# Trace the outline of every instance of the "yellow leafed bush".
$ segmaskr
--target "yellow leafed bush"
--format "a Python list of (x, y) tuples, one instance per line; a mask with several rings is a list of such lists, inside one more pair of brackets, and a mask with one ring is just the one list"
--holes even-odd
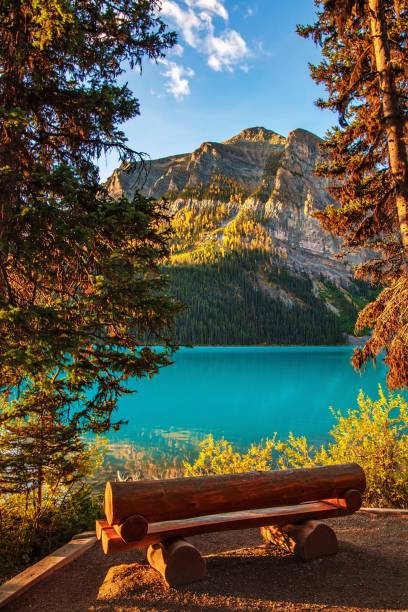
[(274, 453), (280, 449), (280, 443), (276, 441), (276, 435), (271, 439), (266, 440), (264, 443), (252, 444), (245, 453), (238, 452), (229, 441), (222, 439), (215, 441), (213, 435), (210, 435), (200, 443), (200, 452), (198, 458), (194, 463), (184, 462), (185, 476), (199, 476), (209, 474), (215, 474), (236, 473), (257, 470), (267, 470), (272, 469), (274, 458)]
[(327, 444), (317, 447), (310, 443), (305, 436), (297, 437), (290, 433), (286, 442), (279, 441), (276, 435), (262, 443), (251, 445), (246, 452), (241, 452), (225, 439), (215, 441), (212, 434), (200, 444), (200, 453), (193, 463), (184, 462), (185, 474), (192, 476), (211, 474), (234, 473), (257, 470), (309, 467), (339, 463), (356, 462), (365, 470), (367, 482), (364, 504), (374, 506), (408, 508), (408, 404), (402, 396), (394, 394), (386, 395), (380, 385), (378, 399), (372, 400), (361, 391), (357, 398), (357, 408), (348, 410), (344, 416), (339, 410), (331, 410), (335, 418), (335, 424), (330, 432), (331, 439)]

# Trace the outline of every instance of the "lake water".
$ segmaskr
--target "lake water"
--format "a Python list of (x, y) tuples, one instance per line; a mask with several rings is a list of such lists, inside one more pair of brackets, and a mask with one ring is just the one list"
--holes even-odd
[(350, 364), (352, 347), (196, 347), (192, 349), (183, 348), (177, 352), (174, 364), (161, 370), (152, 380), (142, 380), (137, 383), (138, 394), (123, 397), (120, 401), (118, 415), (130, 422), (118, 432), (109, 435), (112, 442), (126, 444), (131, 443), (145, 448), (165, 450), (169, 457), (184, 453), (195, 446), (199, 440), (210, 433), (217, 437), (223, 436), (242, 447), (277, 433), (279, 437), (285, 438), (290, 431), (297, 435), (304, 434), (316, 442), (325, 440), (334, 420), (328, 406), (345, 410), (356, 405), (356, 397), (360, 388), (375, 398), (379, 382), (385, 387), (385, 366), (380, 362), (375, 369), (372, 365), (361, 375), (355, 372)]

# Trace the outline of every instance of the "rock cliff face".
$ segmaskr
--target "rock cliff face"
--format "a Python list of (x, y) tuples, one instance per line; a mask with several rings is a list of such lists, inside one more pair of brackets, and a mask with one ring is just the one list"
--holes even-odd
[(369, 298), (369, 290), (354, 282), (349, 262), (335, 258), (340, 245), (334, 237), (323, 230), (312, 214), (332, 203), (325, 180), (315, 176), (314, 170), (321, 154), (318, 137), (302, 129), (293, 130), (287, 138), (261, 127), (246, 129), (224, 142), (205, 142), (193, 152), (155, 160), (144, 166), (140, 163), (130, 172), (118, 168), (107, 182), (112, 195), (131, 197), (136, 190), (155, 198), (165, 197), (173, 214), (174, 236), (169, 274), (173, 293), (190, 307), (179, 320), (175, 338), (182, 343), (215, 344), (257, 344), (261, 343), (298, 344), (329, 344), (341, 342), (353, 329), (357, 311)]
[(192, 153), (171, 156), (146, 163), (146, 167), (137, 166), (134, 172), (127, 174), (117, 169), (109, 180), (111, 191), (115, 194), (124, 193), (130, 196), (137, 188), (146, 195), (158, 198), (171, 194), (173, 197), (187, 189), (197, 186), (209, 186), (214, 176), (218, 175), (235, 180), (245, 189), (256, 190), (262, 180), (268, 160), (272, 157), (278, 160), (285, 147), (285, 138), (271, 131), (261, 128), (249, 128), (228, 140), (221, 143), (213, 142), (205, 142)]
[(289, 269), (315, 276), (322, 274), (341, 284), (347, 284), (350, 277), (348, 266), (332, 257), (339, 249), (338, 241), (324, 231), (312, 216), (313, 212), (325, 208), (332, 200), (327, 190), (327, 181), (315, 176), (314, 170), (320, 155), (318, 137), (304, 129), (295, 129), (287, 138), (261, 127), (246, 129), (224, 142), (205, 142), (192, 153), (173, 156), (151, 161), (143, 167), (139, 164), (130, 174), (120, 169), (115, 171), (108, 182), (111, 193), (116, 196), (124, 194), (130, 198), (137, 188), (145, 195), (157, 198), (169, 198), (171, 210), (176, 214), (175, 227), (177, 236), (173, 250), (175, 261), (187, 253), (193, 258), (211, 245), (212, 253), (218, 246), (224, 250), (258, 247), (257, 242), (282, 260)]

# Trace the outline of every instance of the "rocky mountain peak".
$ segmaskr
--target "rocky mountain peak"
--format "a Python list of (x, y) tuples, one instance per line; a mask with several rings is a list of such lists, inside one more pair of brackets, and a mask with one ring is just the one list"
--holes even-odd
[(243, 130), (236, 135), (232, 137), (227, 140), (223, 141), (223, 144), (234, 144), (244, 142), (260, 142), (270, 144), (275, 144), (284, 145), (286, 141), (284, 137), (277, 133), (271, 130), (269, 130), (263, 127), (254, 127), (250, 128), (247, 128)]
[(340, 247), (338, 241), (322, 229), (313, 213), (334, 203), (329, 193), (327, 180), (316, 176), (315, 167), (322, 155), (319, 145), (322, 139), (307, 130), (295, 128), (286, 138), (263, 127), (250, 127), (223, 142), (204, 142), (193, 152), (150, 161), (147, 173), (137, 166), (133, 172), (116, 171), (108, 182), (111, 195), (131, 197), (136, 190), (147, 196), (159, 199), (165, 197), (173, 214), (177, 237), (172, 248), (174, 261), (195, 260), (211, 251), (220, 253), (243, 249), (265, 249), (283, 262), (285, 266), (295, 272), (317, 277), (323, 274), (337, 282), (349, 279), (349, 272), (334, 256)]
[(312, 141), (318, 143), (322, 142), (322, 139), (315, 134), (309, 131), (302, 128), (296, 128), (296, 129), (290, 132), (288, 136), (288, 140), (295, 140), (293, 139)]

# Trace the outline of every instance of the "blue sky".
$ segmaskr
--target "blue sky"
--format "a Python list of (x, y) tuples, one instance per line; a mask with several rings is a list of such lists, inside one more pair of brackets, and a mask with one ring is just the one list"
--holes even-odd
[[(307, 129), (321, 136), (337, 121), (334, 115), (315, 106), (314, 101), (322, 93), (310, 78), (307, 63), (319, 61), (319, 51), (311, 41), (300, 38), (295, 31), (297, 23), (312, 23), (315, 17), (313, 0), (251, 0), (163, 0), (162, 17), (178, 34), (178, 46), (169, 52), (163, 63), (144, 63), (142, 76), (138, 71), (129, 71), (123, 76), (141, 103), (141, 115), (122, 125), (130, 146), (155, 158), (194, 150), (204, 141), (218, 141), (228, 138), (246, 127), (263, 126), (284, 135), (298, 127)], [(118, 164), (116, 156), (112, 155), (100, 161), (101, 178), (106, 178)]]

